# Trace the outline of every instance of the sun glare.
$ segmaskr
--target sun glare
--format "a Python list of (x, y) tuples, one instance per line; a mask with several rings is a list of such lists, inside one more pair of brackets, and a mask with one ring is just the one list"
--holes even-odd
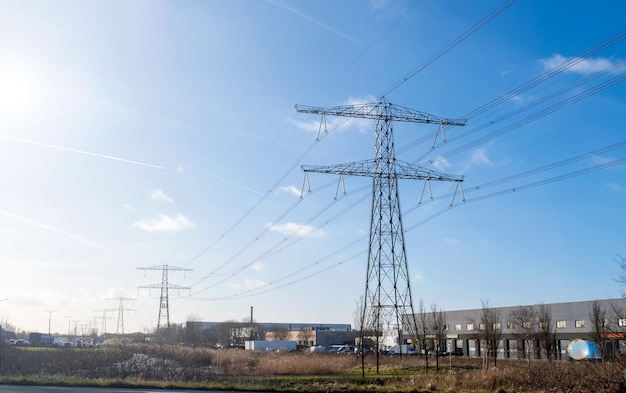
[(12, 117), (28, 115), (34, 109), (38, 96), (38, 87), (33, 74), (25, 69), (4, 67), (0, 67), (0, 117)]

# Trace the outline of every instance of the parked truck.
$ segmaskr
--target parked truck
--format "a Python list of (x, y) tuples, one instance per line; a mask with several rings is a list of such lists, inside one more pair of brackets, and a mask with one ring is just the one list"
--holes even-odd
[(43, 347), (50, 347), (54, 346), (54, 338), (51, 334), (39, 333), (30, 333), (29, 337), (29, 341), (30, 345), (34, 346)]
[(275, 351), (279, 352), (286, 351), (295, 351), (297, 348), (297, 341), (274, 341), (256, 340), (254, 341), (245, 341), (245, 350), (268, 351)]

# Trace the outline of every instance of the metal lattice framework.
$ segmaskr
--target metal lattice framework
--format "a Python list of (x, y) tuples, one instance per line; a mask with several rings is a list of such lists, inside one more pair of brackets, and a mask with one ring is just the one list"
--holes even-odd
[(139, 288), (160, 289), (160, 302), (157, 325), (157, 331), (163, 326), (162, 322), (164, 319), (166, 328), (170, 328), (169, 299), (169, 289), (188, 290), (191, 288), (169, 283), (169, 271), (192, 271), (192, 269), (188, 269), (164, 264), (164, 265), (145, 267), (136, 269), (143, 270), (162, 270), (162, 279), (161, 284), (153, 284), (139, 287)]
[(373, 190), (366, 286), (362, 313), (361, 329), (373, 332), (376, 336), (377, 354), (380, 335), (397, 329), (399, 336), (404, 328), (411, 337), (415, 337), (416, 324), (414, 320), (407, 321), (403, 324), (403, 319), (410, 316), (414, 319), (414, 315), (406, 255), (398, 188), (398, 179), (462, 182), (463, 176), (446, 175), (408, 163), (399, 161), (395, 157), (392, 121), (437, 124), (441, 126), (465, 126), (465, 120), (445, 119), (399, 106), (394, 106), (383, 98), (379, 101), (366, 104), (325, 108), (295, 105), (298, 112), (337, 116), (362, 118), (376, 120), (375, 156), (373, 160), (368, 160), (328, 166), (302, 166), (304, 172), (330, 173), (344, 175), (373, 177)]

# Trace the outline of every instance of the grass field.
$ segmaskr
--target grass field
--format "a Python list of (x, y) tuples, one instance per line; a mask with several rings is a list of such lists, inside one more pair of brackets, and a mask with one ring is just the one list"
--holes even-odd
[(460, 357), (440, 358), (438, 371), (431, 357), (428, 369), (424, 358), (411, 356), (399, 357), (381, 356), (377, 373), (375, 356), (371, 354), (365, 358), (365, 377), (362, 376), (361, 358), (355, 354), (253, 352), (238, 350), (195, 349), (182, 347), (153, 345), (130, 345), (95, 349), (40, 349), (5, 347), (0, 352), (0, 383), (99, 386), (139, 386), (157, 388), (167, 388), (317, 392), (365, 391), (370, 392), (619, 392), (625, 392), (624, 375), (626, 360), (616, 359), (606, 362), (598, 362), (498, 360), (496, 368), (492, 362)]

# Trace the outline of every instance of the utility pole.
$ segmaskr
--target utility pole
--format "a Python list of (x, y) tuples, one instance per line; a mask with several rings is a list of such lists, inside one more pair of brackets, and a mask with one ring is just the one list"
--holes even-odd
[(48, 326), (48, 333), (50, 336), (51, 332), (51, 317), (52, 313), (57, 312), (54, 310), (46, 310), (43, 312), (45, 312), (49, 313)]
[(108, 299), (109, 300), (116, 300), (119, 302), (118, 313), (118, 318), (117, 325), (116, 334), (120, 334), (120, 330), (122, 337), (124, 334), (124, 312), (126, 311), (130, 311), (133, 309), (125, 308), (124, 305), (124, 301), (131, 301), (135, 300), (135, 299), (123, 297), (120, 296), (120, 297)]
[(169, 283), (169, 271), (190, 271), (194, 270), (165, 264), (163, 265), (137, 268), (137, 269), (146, 271), (151, 270), (162, 270), (162, 278), (160, 284), (155, 284), (140, 286), (137, 288), (160, 289), (160, 301), (157, 325), (157, 332), (162, 326), (162, 321), (164, 321), (167, 328), (171, 327), (170, 326), (169, 299), (169, 289), (185, 290), (189, 290), (192, 288)]
[(458, 187), (463, 180), (462, 176), (445, 175), (410, 163), (397, 160), (395, 156), (392, 121), (438, 124), (442, 133), (444, 126), (465, 126), (465, 120), (455, 120), (445, 119), (407, 108), (393, 105), (383, 98), (376, 102), (358, 105), (341, 106), (326, 108), (296, 105), (296, 111), (322, 115), (322, 124), (326, 124), (325, 117), (328, 115), (376, 120), (375, 145), (375, 159), (328, 166), (302, 166), (306, 177), (308, 172), (327, 173), (343, 175), (373, 177), (373, 183), (369, 245), (365, 292), (361, 320), (362, 330), (374, 331), (376, 338), (377, 373), (379, 371), (380, 335), (397, 329), (399, 340), (403, 330), (408, 330), (411, 338), (416, 338), (411, 332), (416, 328), (415, 315), (412, 302), (398, 189), (398, 179), (425, 180), (429, 186), (431, 181), (445, 181), (456, 182)]

